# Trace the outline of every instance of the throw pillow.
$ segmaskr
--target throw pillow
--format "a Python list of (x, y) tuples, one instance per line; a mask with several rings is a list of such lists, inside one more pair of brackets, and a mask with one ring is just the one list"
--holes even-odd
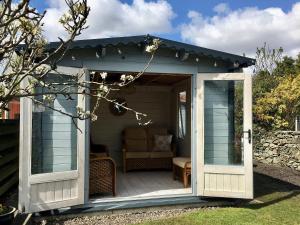
[(154, 146), (153, 151), (158, 151), (162, 152), (167, 151), (171, 151), (171, 145), (172, 139), (172, 135), (154, 135)]

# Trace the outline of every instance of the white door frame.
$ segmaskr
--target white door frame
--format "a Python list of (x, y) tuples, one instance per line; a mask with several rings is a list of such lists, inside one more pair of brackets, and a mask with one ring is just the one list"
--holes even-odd
[[(252, 150), (252, 141), (249, 142), (249, 135), (244, 135), (244, 165), (238, 166), (205, 165), (204, 162), (204, 87), (204, 80), (238, 80), (243, 81), (244, 85), (243, 99), (244, 101), (243, 105), (244, 113), (243, 127), (244, 131), (252, 130), (252, 76), (242, 73), (213, 73), (205, 74), (199, 73), (197, 79), (197, 91), (196, 95), (197, 101), (197, 165), (197, 196), (222, 197), (253, 199), (253, 173)], [(205, 185), (210, 182), (206, 179), (212, 179), (212, 182), (216, 182), (215, 188), (209, 188)], [(233, 187), (237, 183), (241, 189)], [(229, 184), (225, 184), (225, 180), (229, 179)]]
[[(32, 141), (32, 120), (33, 104), (31, 99), (23, 97), (20, 101), (20, 136), (19, 183), (19, 202), (18, 207), (21, 212), (35, 212), (82, 204), (85, 202), (85, 193), (84, 189), (85, 185), (85, 172), (86, 145), (90, 142), (85, 140), (87, 139), (86, 127), (88, 123), (86, 120), (78, 120), (77, 126), (81, 130), (77, 130), (77, 170), (73, 170), (69, 171), (37, 174), (31, 174), (31, 163)], [(68, 67), (58, 67), (59, 72), (68, 75), (76, 73), (84, 73), (80, 78), (83, 81), (89, 79), (89, 74), (88, 70)], [(77, 105), (85, 110), (88, 106), (88, 102), (86, 98), (79, 95)], [(20, 83), (25, 88), (29, 83), (27, 77)], [(62, 198), (57, 199), (52, 195), (58, 193)], [(67, 198), (63, 198), (64, 193), (69, 193)], [(59, 189), (62, 191), (57, 192), (55, 191)]]

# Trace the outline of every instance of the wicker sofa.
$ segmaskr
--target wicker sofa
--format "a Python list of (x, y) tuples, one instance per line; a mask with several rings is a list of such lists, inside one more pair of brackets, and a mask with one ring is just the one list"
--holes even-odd
[(176, 154), (176, 148), (174, 143), (171, 144), (171, 151), (153, 151), (154, 143), (154, 135), (169, 135), (167, 128), (155, 127), (134, 127), (132, 128), (126, 128), (123, 132), (123, 169), (124, 173), (130, 170), (151, 169), (172, 169), (172, 159)]

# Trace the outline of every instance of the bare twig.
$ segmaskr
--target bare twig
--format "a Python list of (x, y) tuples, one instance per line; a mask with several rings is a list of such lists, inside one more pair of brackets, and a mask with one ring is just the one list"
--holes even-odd
[[(38, 104), (72, 118), (73, 123), (78, 126), (74, 121), (88, 119), (95, 119), (95, 113), (100, 104), (101, 100), (108, 102), (133, 113), (140, 123), (147, 115), (117, 102), (116, 99), (110, 98), (110, 93), (119, 91), (124, 87), (130, 85), (143, 75), (149, 67), (152, 61), (160, 43), (159, 39), (155, 39), (146, 47), (146, 51), (150, 53), (149, 58), (144, 67), (138, 74), (121, 74), (119, 81), (107, 82), (107, 73), (101, 73), (101, 81), (94, 79), (90, 81), (80, 79), (84, 75), (80, 73), (68, 76), (61, 74), (57, 71), (57, 65), (65, 56), (73, 40), (87, 28), (86, 22), (90, 9), (87, 4), (87, 0), (64, 0), (69, 10), (61, 17), (60, 22), (68, 33), (68, 38), (64, 40), (59, 38), (60, 42), (54, 50), (47, 50), (47, 42), (44, 38), (42, 32), (42, 22), (46, 12), (40, 13), (35, 9), (30, 7), (30, 0), (21, 0), (16, 4), (10, 0), (4, 0), (0, 2), (0, 61), (3, 65), (3, 73), (0, 77), (0, 110), (8, 110), (8, 104), (11, 100), (25, 97), (31, 99), (34, 104)], [(58, 96), (62, 96), (67, 100), (75, 100), (74, 95), (85, 97), (93, 97), (97, 99), (94, 107), (89, 112), (89, 109), (78, 109), (76, 114), (68, 113), (54, 107), (50, 103), (56, 100)], [(29, 84), (25, 87), (21, 87), (21, 83), (26, 79)]]

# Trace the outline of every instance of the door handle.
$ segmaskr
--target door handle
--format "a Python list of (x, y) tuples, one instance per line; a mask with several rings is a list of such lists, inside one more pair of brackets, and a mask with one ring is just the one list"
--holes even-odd
[(249, 144), (251, 144), (252, 138), (252, 134), (251, 129), (246, 130), (248, 131), (244, 131), (244, 133), (248, 133), (248, 140)]

